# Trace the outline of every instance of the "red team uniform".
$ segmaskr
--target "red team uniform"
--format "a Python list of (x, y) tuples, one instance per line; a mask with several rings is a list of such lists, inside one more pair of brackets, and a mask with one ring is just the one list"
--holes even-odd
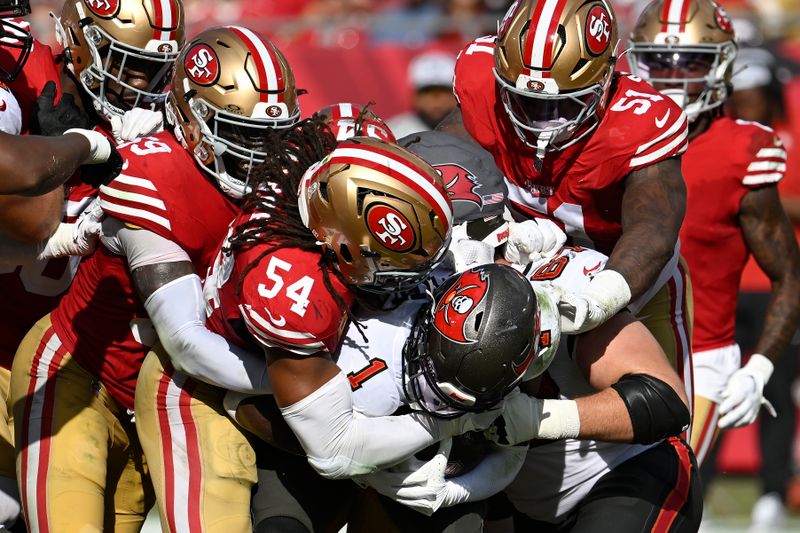
[[(157, 350), (148, 356), (141, 372), (136, 397), (140, 439), (147, 455), (162, 517), (162, 524), (168, 531), (179, 532), (224, 524), (227, 531), (250, 531), (250, 491), (256, 480), (254, 452), (246, 437), (229, 417), (222, 415), (222, 390), (189, 378), (175, 370), (164, 352)], [(271, 245), (263, 243), (232, 255), (221, 251), (228, 244), (223, 242), (204, 285), (209, 329), (241, 347), (255, 351), (278, 348), (302, 355), (336, 351), (348, 316), (324, 285), (319, 253), (284, 247), (270, 253), (248, 272), (238, 292), (239, 281), (244, 269)], [(331, 273), (332, 286), (349, 306), (354, 301), (351, 292)], [(234, 221), (234, 226), (261, 214), (242, 214)], [(213, 457), (225, 448), (226, 465)], [(196, 501), (194, 505), (184, 506), (187, 499)]]
[[(668, 158), (678, 156), (686, 150), (688, 121), (680, 107), (639, 78), (621, 73), (614, 73), (607, 95), (608, 101), (598, 126), (593, 132), (576, 143), (560, 151), (546, 153), (541, 172), (535, 169), (536, 151), (520, 140), (503, 105), (494, 75), (494, 37), (482, 37), (471, 42), (459, 55), (455, 68), (454, 89), (462, 111), (464, 125), (472, 137), (494, 156), (495, 161), (506, 177), (511, 207), (520, 218), (546, 217), (557, 221), (576, 245), (585, 246), (609, 254), (622, 233), (621, 206), (626, 176), (630, 173)], [(688, 277), (679, 259), (678, 247), (653, 287), (629, 308), (639, 315), (663, 347), (683, 379), (691, 400), (690, 330), (691, 300)]]
[[(681, 231), (682, 252), (691, 272), (715, 274), (694, 276), (693, 283), (696, 304), (693, 339), (696, 389), (697, 395), (719, 403), (721, 394), (730, 377), (740, 367), (740, 352), (735, 340), (736, 302), (741, 275), (750, 254), (738, 221), (741, 201), (748, 191), (777, 182), (784, 176), (786, 154), (780, 141), (772, 129), (760, 124), (723, 117), (712, 121), (709, 129), (692, 140), (683, 158), (683, 173), (687, 186), (687, 213)], [(703, 422), (696, 442), (696, 456), (704, 457), (716, 431), (716, 405), (713, 405)]]
[[(108, 470), (109, 482), (126, 491), (126, 497), (115, 503), (117, 528), (140, 526), (148, 507), (145, 503), (142, 458), (130, 419), (137, 374), (145, 356), (156, 337), (146, 313), (136, 293), (126, 259), (102, 247), (80, 264), (73, 284), (56, 309), (33, 328), (17, 351), (12, 380), (12, 393), (17, 421), (22, 496), (29, 524), (44, 528), (51, 521), (54, 502), (74, 504), (88, 514), (75, 513), (74, 524), (95, 523), (94, 513), (104, 511), (84, 502), (88, 486), (98, 487), (101, 504)], [(110, 184), (101, 188), (101, 205), (107, 215), (152, 232), (179, 245), (191, 259), (197, 273), (205, 273), (237, 207), (220, 192), (171, 133), (165, 132), (118, 146), (125, 163), (123, 174)], [(74, 450), (84, 450), (87, 456), (77, 462), (68, 458)], [(74, 418), (85, 423), (71, 431), (62, 425)], [(109, 434), (98, 445), (96, 436), (89, 429)], [(48, 469), (48, 465), (72, 465), (68, 468)], [(138, 499), (131, 496), (131, 487), (140, 491)], [(42, 476), (48, 476), (47, 483), (42, 483)]]

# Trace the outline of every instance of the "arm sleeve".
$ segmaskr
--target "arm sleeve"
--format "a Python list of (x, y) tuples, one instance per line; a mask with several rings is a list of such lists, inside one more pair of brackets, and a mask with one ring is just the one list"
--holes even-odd
[(251, 353), (232, 344), (223, 337), (205, 328), (205, 304), (199, 277), (193, 274), (173, 280), (159, 288), (146, 300), (144, 304), (161, 342), (176, 369), (200, 381), (229, 390), (253, 394), (271, 394), (268, 383), (266, 361), (264, 355)]
[(145, 229), (131, 227), (121, 220), (110, 215), (103, 221), (101, 241), (112, 252), (126, 257), (130, 270), (154, 264), (185, 261), (191, 262), (190, 257), (178, 244), (155, 233)]
[(350, 386), (344, 374), (340, 372), (324, 385), (300, 401), (281, 409), (282, 414), (304, 448), (311, 466), (324, 477), (335, 479), (370, 473), (397, 463), (430, 445), (459, 431), (453, 427), (458, 422), (437, 419), (420, 413), (369, 418), (356, 415), (353, 410)]

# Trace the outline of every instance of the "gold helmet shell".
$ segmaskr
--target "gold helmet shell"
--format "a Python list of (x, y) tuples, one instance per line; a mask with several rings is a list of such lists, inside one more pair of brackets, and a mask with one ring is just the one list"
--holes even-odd
[(157, 109), (164, 103), (179, 52), (184, 43), (184, 12), (181, 0), (67, 0), (63, 5), (61, 16), (56, 18), (56, 33), (59, 43), (64, 46), (69, 70), (74, 74), (85, 91), (92, 98), (95, 109), (108, 120), (134, 107)]
[(186, 45), (178, 60), (178, 65), (167, 104), (167, 119), (174, 126), (176, 135), (204, 169), (216, 179), (224, 193), (238, 199), (248, 191), (247, 180), (252, 167), (264, 161), (268, 154), (263, 151), (264, 130), (268, 128), (290, 128), (300, 120), (300, 111), (294, 77), (287, 60), (272, 42), (255, 31), (240, 26), (228, 26), (205, 30)]
[(599, 122), (598, 116), (605, 104), (605, 92), (612, 78), (618, 41), (616, 18), (608, 0), (516, 0), (500, 23), (494, 52), (495, 76), (500, 88), (504, 106), (520, 138), (529, 145), (545, 150), (562, 149), (583, 137)]
[(425, 279), (441, 261), (447, 249), (452, 225), (452, 208), (442, 179), (433, 167), (402, 147), (369, 137), (354, 137), (339, 144), (331, 154), (308, 170), (301, 181), (298, 202), (302, 219), (315, 236), (336, 259), (337, 268), (349, 284), (378, 291), (392, 291), (412, 288)]
[(732, 23), (724, 9), (712, 0), (655, 0), (648, 5), (639, 17), (631, 36), (631, 69), (633, 73), (649, 81), (683, 107), (691, 121), (703, 113), (722, 105), (728, 96), (737, 47)]

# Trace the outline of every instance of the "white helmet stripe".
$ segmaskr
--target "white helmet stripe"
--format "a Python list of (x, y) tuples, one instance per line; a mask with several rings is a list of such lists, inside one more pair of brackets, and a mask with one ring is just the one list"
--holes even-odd
[(544, 0), (545, 3), (540, 16), (538, 20), (532, 21), (531, 27), (535, 28), (535, 32), (533, 36), (532, 51), (530, 61), (530, 65), (537, 68), (544, 68), (546, 63), (549, 68), (551, 57), (545, 57), (545, 54), (549, 49), (552, 54), (552, 47), (547, 47), (548, 44), (553, 18), (558, 18), (563, 10), (563, 6), (564, 0)]
[[(280, 68), (276, 61), (261, 38), (252, 31), (244, 27), (238, 26), (230, 26), (228, 27), (239, 31), (241, 36), (245, 39), (249, 49), (254, 50), (258, 57), (254, 58), (262, 64), (264, 72), (266, 76), (266, 80), (260, 80), (263, 88), (263, 82), (266, 81), (266, 89), (269, 91), (278, 91), (278, 72), (275, 70)], [(267, 103), (274, 104), (279, 103), (278, 94), (274, 93), (267, 95)]]

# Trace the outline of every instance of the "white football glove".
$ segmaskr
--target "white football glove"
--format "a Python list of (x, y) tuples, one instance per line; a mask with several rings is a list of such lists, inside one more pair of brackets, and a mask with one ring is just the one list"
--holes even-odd
[(775, 417), (776, 413), (773, 406), (763, 396), (764, 387), (770, 378), (774, 368), (773, 363), (765, 356), (757, 353), (752, 355), (746, 365), (732, 374), (721, 396), (723, 400), (719, 407), (719, 416), (718, 427), (723, 429), (748, 425), (755, 421), (762, 404), (770, 415)]
[(389, 469), (379, 471), (360, 477), (360, 481), (365, 482), (382, 494), (425, 515), (430, 516), (441, 507), (453, 506), (458, 499), (464, 497), (460, 486), (445, 481), (445, 471), (447, 466), (452, 445), (452, 439), (446, 439), (440, 443), (439, 450), (431, 460), (424, 462), (412, 457), (401, 463)]
[(99, 198), (95, 198), (82, 213), (74, 224), (61, 223), (54, 234), (50, 237), (44, 249), (37, 259), (44, 260), (66, 256), (84, 256), (90, 254), (95, 248), (101, 232), (102, 220), (105, 214), (100, 206)]
[(603, 270), (594, 276), (586, 290), (581, 293), (575, 293), (561, 292), (558, 305), (561, 318), (562, 333), (575, 335), (588, 331), (603, 323), (627, 306), (631, 298), (630, 287), (622, 275), (612, 270)]
[(467, 234), (467, 224), (463, 223), (454, 227), (452, 233), (451, 242), (447, 252), (446, 261), (450, 262), (456, 274), (462, 272), (474, 267), (494, 262), (495, 248), (489, 244), (469, 238)]
[(543, 439), (554, 440), (568, 438), (577, 438), (580, 430), (580, 420), (577, 404), (574, 400), (544, 400), (529, 396), (516, 390), (506, 396), (504, 412), (484, 434), (491, 441), (501, 446), (515, 446), (536, 439)]
[(538, 218), (519, 222), (510, 222), (509, 235), (505, 250), (505, 258), (508, 262), (524, 265), (551, 256), (561, 249), (566, 241), (566, 234), (552, 220)]
[(153, 111), (141, 108), (134, 108), (125, 112), (123, 117), (113, 116), (111, 119), (112, 133), (117, 143), (133, 140), (142, 137), (155, 134), (163, 131), (163, 113), (159, 111)]

